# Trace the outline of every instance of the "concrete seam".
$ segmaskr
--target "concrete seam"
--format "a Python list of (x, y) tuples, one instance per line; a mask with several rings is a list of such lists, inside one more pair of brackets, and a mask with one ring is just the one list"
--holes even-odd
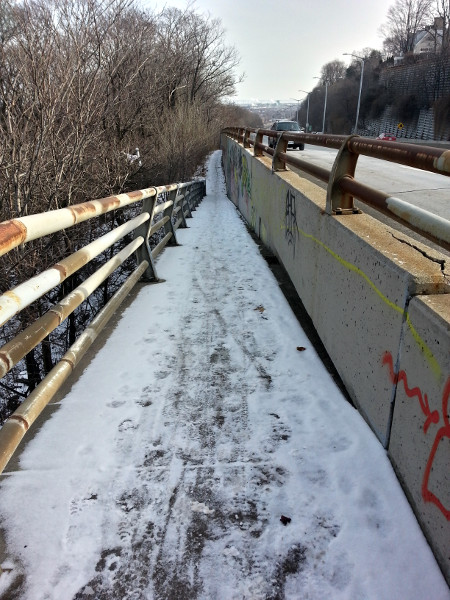
[[(405, 301), (405, 305), (402, 317), (402, 322), (395, 363), (393, 372), (398, 373), (400, 369), (400, 360), (405, 334), (405, 326), (407, 330), (409, 326), (408, 321), (409, 316), (408, 313), (409, 303), (414, 296), (408, 296)], [(389, 415), (387, 425), (387, 432), (385, 448), (387, 450), (389, 449), (395, 405), (398, 385), (398, 381), (396, 381), (394, 385), (390, 406)]]

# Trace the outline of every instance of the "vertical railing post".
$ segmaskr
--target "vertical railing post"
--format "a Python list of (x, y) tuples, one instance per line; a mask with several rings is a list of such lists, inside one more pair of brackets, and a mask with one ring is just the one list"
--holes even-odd
[(206, 194), (206, 184), (205, 180), (200, 180), (202, 181), (196, 181), (193, 185), (193, 193), (194, 203), (196, 208), (198, 207), (202, 199)]
[(193, 182), (191, 186), (191, 196), (193, 205), (195, 210), (197, 209), (199, 202), (199, 186), (198, 182)]
[(184, 206), (188, 207), (187, 208), (188, 218), (192, 218), (192, 214), (189, 195), (190, 195), (190, 186), (188, 185), (182, 185), (180, 184), (178, 189), (181, 193), (182, 194), (179, 194), (183, 196), (182, 201), (183, 213), (184, 211)]
[(247, 128), (244, 129), (244, 133), (243, 142), (244, 148), (249, 148), (250, 146), (250, 130)]
[(280, 157), (280, 153), (287, 153), (288, 141), (284, 137), (283, 133), (278, 136), (277, 142), (275, 146), (272, 162), (272, 171), (280, 171), (287, 170), (285, 160)]
[(186, 188), (187, 198), (187, 199), (189, 206), (190, 211), (192, 217), (192, 212), (196, 210), (195, 194), (195, 190), (196, 184), (192, 182), (191, 183), (190, 182)]
[[(175, 246), (179, 245), (177, 240), (174, 226), (173, 221), (173, 213), (175, 208), (177, 204), (178, 188), (179, 186), (177, 185), (176, 189), (172, 190), (168, 193), (168, 200), (173, 202), (163, 212), (163, 217), (169, 216), (169, 220), (165, 223), (164, 228), (165, 234), (172, 233), (172, 235), (168, 243), (170, 245)], [(183, 215), (183, 223), (185, 221)]]
[(148, 262), (148, 266), (142, 276), (142, 280), (147, 281), (158, 281), (156, 270), (149, 243), (149, 236), (154, 214), (154, 210), (157, 200), (157, 188), (150, 188), (156, 190), (154, 195), (143, 200), (143, 204), (142, 213), (148, 212), (149, 216), (149, 220), (143, 224), (134, 231), (134, 239), (140, 236), (144, 237), (144, 242), (136, 251), (137, 264), (140, 265), (144, 259)]
[(257, 144), (262, 144), (263, 140), (263, 134), (261, 133), (259, 127), (256, 131), (255, 135), (254, 148), (254, 156), (263, 156), (263, 152), (259, 147), (258, 149)]

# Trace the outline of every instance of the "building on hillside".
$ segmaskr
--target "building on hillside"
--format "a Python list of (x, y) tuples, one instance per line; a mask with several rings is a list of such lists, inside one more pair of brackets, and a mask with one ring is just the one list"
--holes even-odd
[(443, 40), (443, 32), (444, 23), (442, 17), (436, 17), (433, 25), (428, 27), (424, 30), (417, 33), (416, 35), (415, 46), (413, 52), (414, 54), (431, 53), (435, 53), (441, 49)]
[[(442, 48), (444, 33), (442, 17), (436, 17), (434, 24), (416, 33), (414, 42), (414, 46), (412, 54), (416, 56), (435, 54)], [(400, 56), (394, 57), (394, 65), (398, 65), (403, 63), (405, 58), (402, 53)]]

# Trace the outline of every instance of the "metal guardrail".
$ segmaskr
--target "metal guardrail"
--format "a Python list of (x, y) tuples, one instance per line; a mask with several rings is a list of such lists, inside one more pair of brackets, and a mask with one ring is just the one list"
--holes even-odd
[[(354, 205), (354, 198), (369, 205), (437, 244), (450, 252), (450, 221), (364, 184), (354, 178), (358, 157), (361, 155), (396, 163), (443, 175), (450, 176), (450, 150), (412, 144), (383, 141), (354, 135), (348, 136), (278, 132), (273, 130), (231, 127), (222, 131), (247, 148), (253, 147), (255, 156), (271, 155), (273, 171), (285, 170), (287, 165), (292, 166), (327, 183), (326, 213), (332, 215), (361, 213)], [(317, 166), (287, 152), (288, 141), (299, 142), (339, 150), (331, 170)], [(274, 149), (263, 143), (263, 135), (276, 140)]]
[[(125, 236), (133, 232), (133, 240), (45, 314), (0, 348), (0, 379), (59, 325), (100, 286), (102, 282), (132, 254), (136, 254), (138, 266), (56, 365), (4, 424), (0, 432), (0, 473), (2, 472), (27, 431), (70, 374), (106, 324), (139, 279), (143, 278), (148, 281), (158, 281), (154, 260), (168, 243), (177, 245), (176, 232), (179, 227), (187, 227), (186, 218), (191, 216), (206, 192), (204, 179), (192, 182), (150, 188), (88, 202), (49, 212), (32, 215), (0, 223), (0, 256), (25, 243), (75, 225), (84, 221), (143, 200), (143, 205), (141, 214), (80, 249), (48, 269), (0, 296), (0, 325), (4, 324), (22, 310), (55, 287)], [(152, 250), (148, 239), (162, 229), (163, 237)]]

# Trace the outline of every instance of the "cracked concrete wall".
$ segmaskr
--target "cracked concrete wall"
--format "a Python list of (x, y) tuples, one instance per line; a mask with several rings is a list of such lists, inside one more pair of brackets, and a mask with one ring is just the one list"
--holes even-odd
[[(432, 435), (423, 440), (423, 424), (415, 415), (419, 400), (409, 397), (409, 405), (402, 405), (402, 370), (412, 373), (411, 385), (438, 396), (435, 380), (439, 372), (444, 379), (450, 374), (448, 314), (438, 322), (443, 326), (435, 331), (433, 344), (427, 337), (429, 314), (417, 309), (419, 299), (436, 298), (445, 303), (450, 299), (449, 278), (445, 271), (445, 256), (405, 236), (367, 215), (328, 216), (325, 212), (325, 190), (289, 171), (273, 173), (269, 157), (254, 158), (252, 150), (245, 149), (227, 137), (222, 137), (223, 157), (228, 194), (254, 231), (279, 259), (288, 273), (352, 399), (383, 445), (392, 449), (391, 456), (408, 497), (414, 499), (413, 506), (446, 575), (450, 580), (450, 567), (444, 560), (443, 539), (450, 539), (449, 518), (441, 513), (433, 517), (428, 514), (430, 498), (422, 495), (423, 464), (404, 458), (410, 455), (407, 439), (420, 440), (427, 453), (432, 451)], [(438, 461), (433, 464), (433, 481), (448, 482), (448, 466)], [(440, 423), (445, 428), (440, 440), (439, 455), (444, 447), (450, 438), (448, 423), (442, 415)], [(422, 367), (407, 363), (407, 356), (412, 357)], [(396, 445), (395, 435), (401, 439), (402, 453)], [(412, 348), (407, 352), (406, 339)], [(430, 422), (429, 430), (437, 424)], [(445, 532), (440, 538), (437, 531)]]

